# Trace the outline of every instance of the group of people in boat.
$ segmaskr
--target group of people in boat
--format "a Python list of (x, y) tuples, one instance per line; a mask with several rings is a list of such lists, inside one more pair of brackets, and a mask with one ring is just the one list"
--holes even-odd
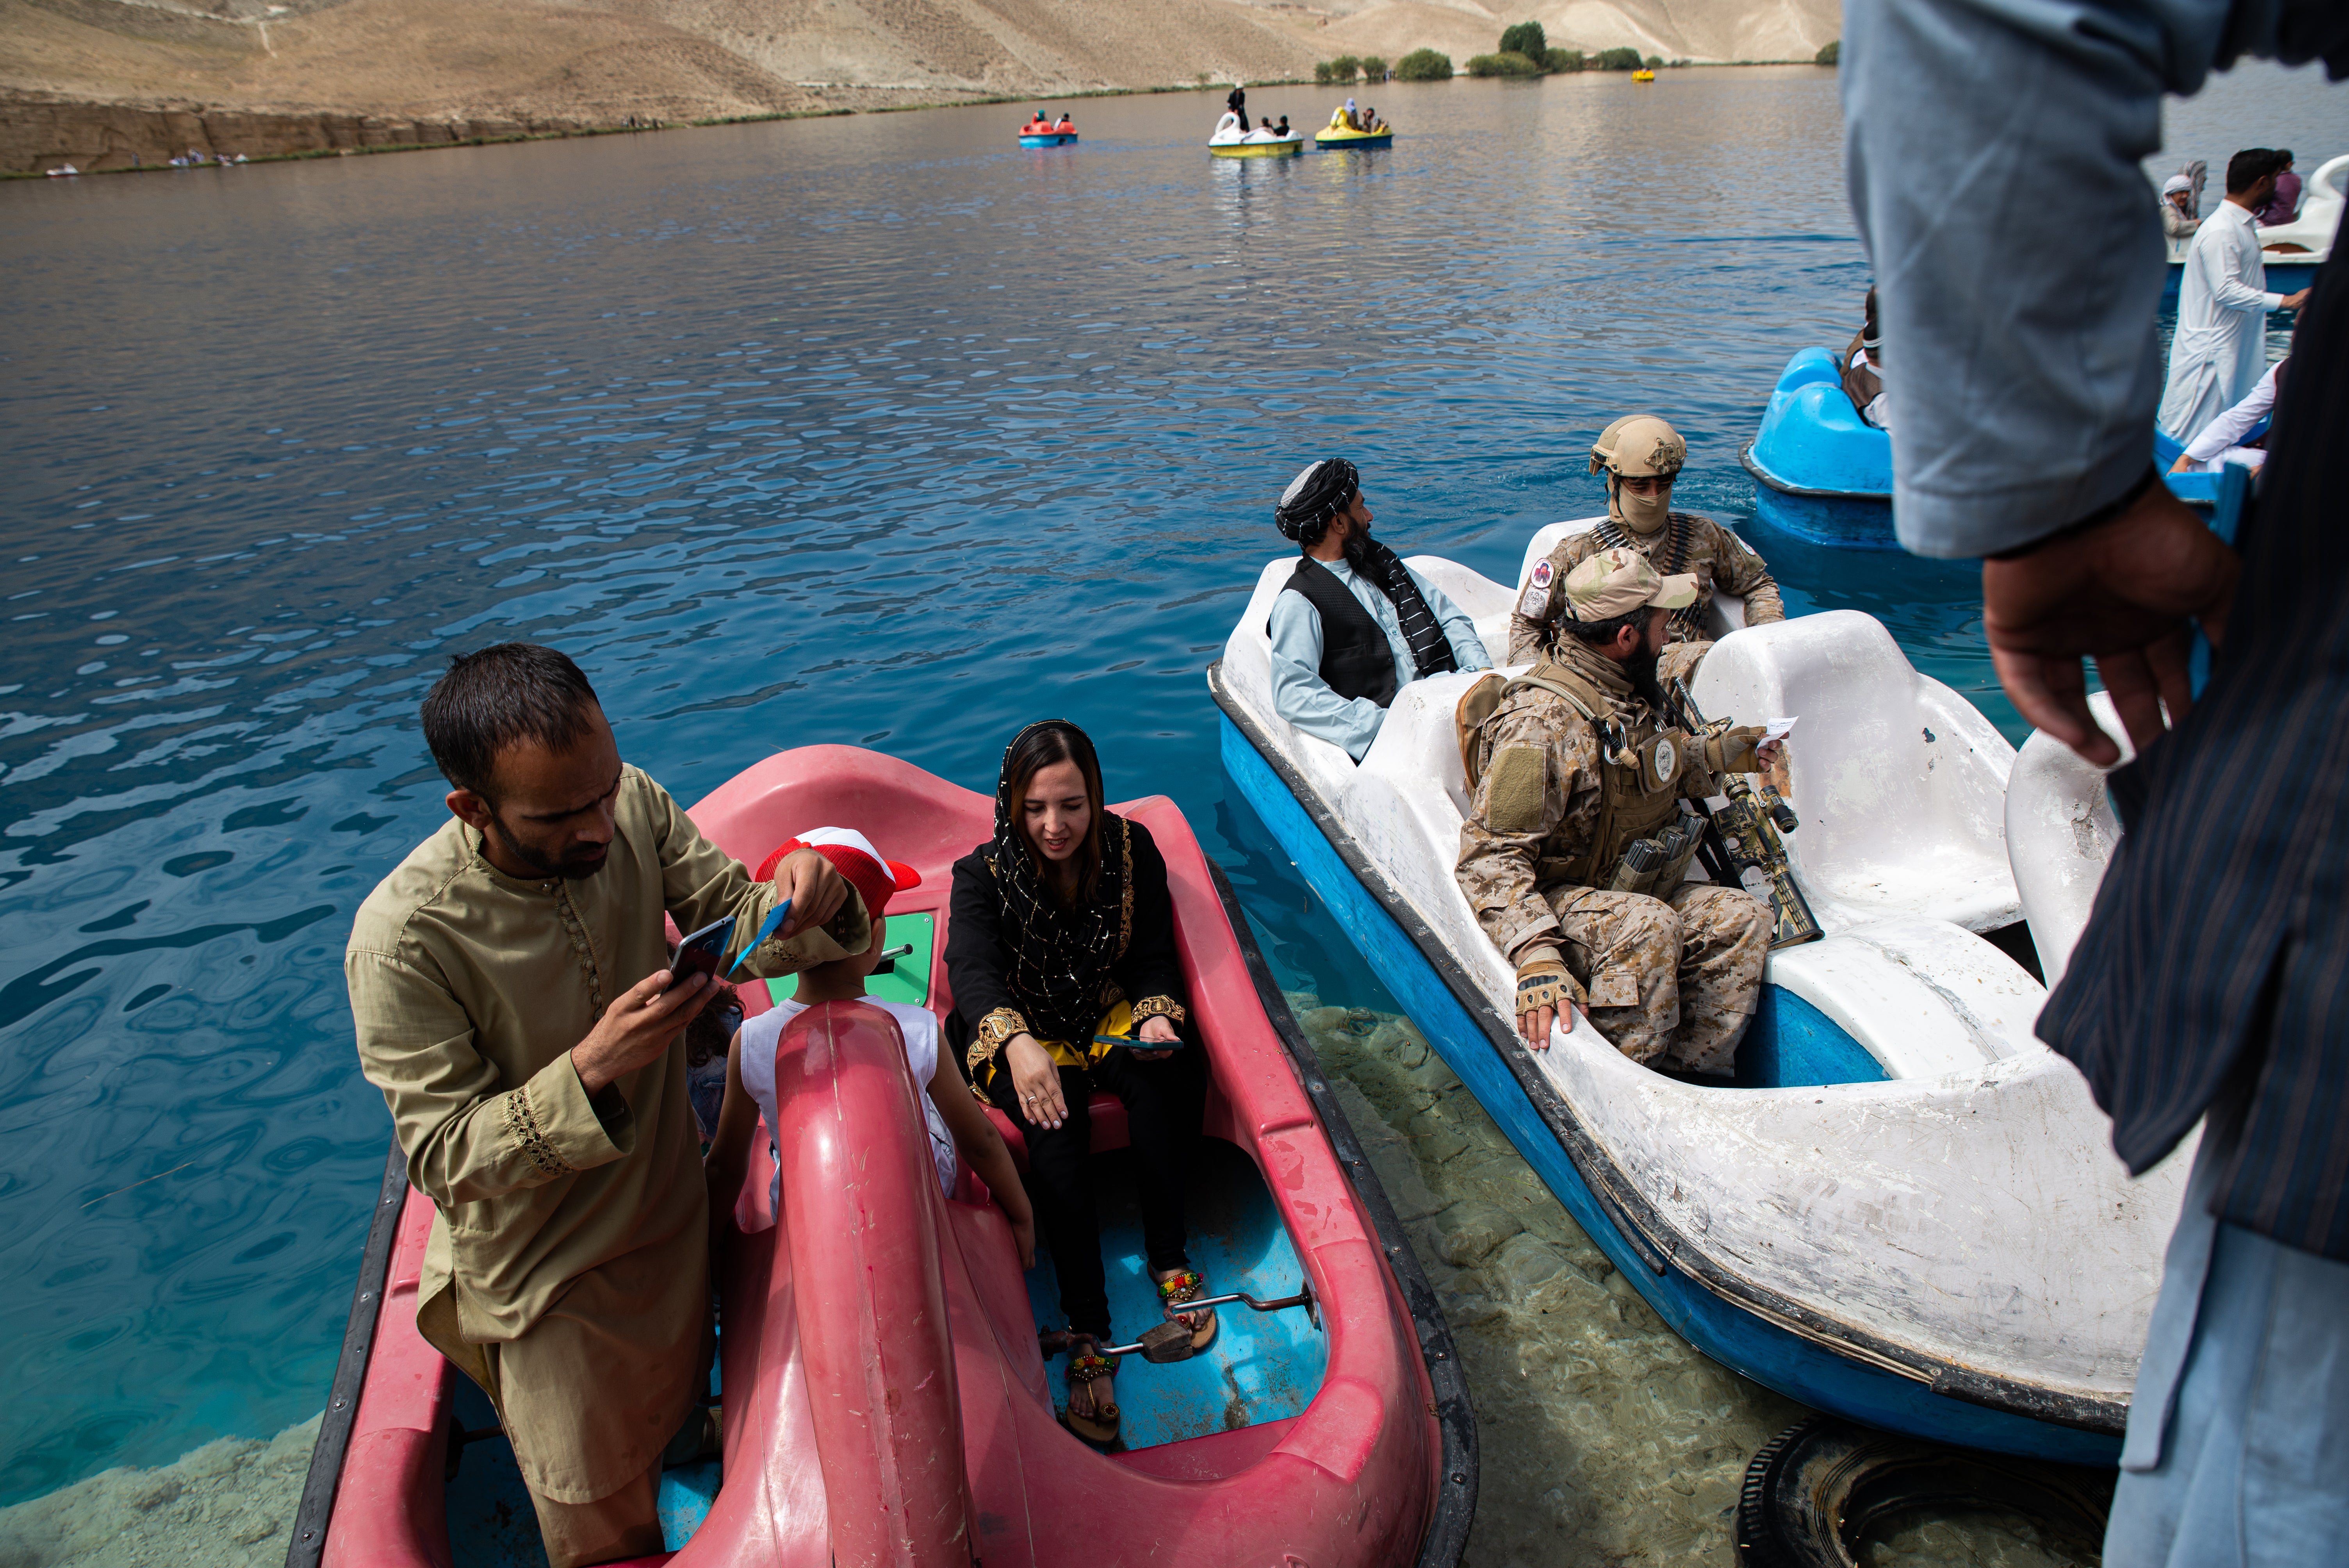
[(2169, 177), (2164, 191), (2165, 229), (2184, 242), (2176, 327), (2157, 423), (2184, 447), (2172, 471), (2213, 471), (2231, 462), (2257, 470), (2266, 460), (2264, 438), (2251, 433), (2271, 411), (2288, 359), (2271, 367), (2266, 361), (2267, 317), (2271, 311), (2302, 311), (2311, 290), (2286, 294), (2267, 289), (2260, 226), (2294, 217), (2300, 191), (2289, 150), (2254, 148), (2235, 152), (2228, 163), (2225, 198), (2209, 217), (2195, 218), (2187, 209), (2198, 197), (2191, 171)]
[(1021, 126), (1019, 134), (1022, 136), (1052, 135), (1074, 135), (1077, 129), (1071, 118), (1065, 109), (1059, 112), (1057, 119), (1049, 118), (1040, 109), (1032, 112), (1030, 120)]
[[(508, 643), (457, 657), (424, 700), (421, 719), (451, 816), (370, 893), (355, 919), (345, 965), (361, 1065), (390, 1108), (411, 1181), (437, 1207), (417, 1295), (421, 1335), (487, 1393), (512, 1443), (554, 1568), (658, 1553), (664, 1545), (656, 1504), (663, 1466), (713, 1453), (711, 1258), (744, 1181), (758, 1128), (780, 1126), (774, 1067), (781, 1033), (809, 1006), (859, 999), (885, 957), (889, 904), (920, 880), (855, 822), (807, 823), (751, 871), (706, 841), (661, 785), (625, 762), (587, 677), (556, 649)], [(951, 1191), (967, 1167), (1001, 1209), (1028, 1266), (1041, 1226), (1072, 1334), (1066, 1424), (1098, 1443), (1118, 1436), (1109, 1307), (1088, 1157), (1092, 1095), (1112, 1094), (1125, 1106), (1148, 1264), (1164, 1312), (1203, 1348), (1218, 1330), (1185, 1252), (1185, 1195), (1205, 1104), (1206, 1067), (1184, 994), (1165, 864), (1144, 826), (1107, 811), (1095, 748), (1076, 726), (1054, 719), (1023, 727), (1003, 753), (992, 836), (954, 865), (944, 964), (956, 1005), (943, 1025), (925, 1008), (886, 1006), (919, 1084), (936, 1178)], [(673, 971), (663, 921), (692, 932), (733, 918), (717, 975)], [(795, 997), (747, 1021), (725, 975), (799, 975)], [(1026, 1145), (1025, 1180), (986, 1108), (999, 1110)]]
[(1277, 123), (1268, 115), (1251, 128), (1244, 112), (1227, 109), (1219, 119), (1211, 138), (1213, 143), (1288, 141), (1294, 138), (1287, 115), (1281, 116)]
[(1328, 129), (1331, 130), (1347, 130), (1368, 135), (1391, 134), (1392, 126), (1381, 118), (1374, 107), (1359, 108), (1353, 98), (1349, 98), (1342, 106), (1333, 110)]
[[(1611, 422), (1590, 449), (1590, 471), (1607, 477), (1609, 516), (1595, 529), (1569, 536), (1535, 566), (1512, 611), (1508, 663), (1524, 672), (1459, 708), (1463, 759), (1472, 789), (1454, 875), (1483, 931), (1516, 969), (1516, 1016), (1529, 1047), (1544, 1049), (1569, 1006), (1631, 1059), (1702, 1077), (1726, 1077), (1755, 1007), (1774, 920), (1769, 905), (1743, 889), (1684, 881), (1702, 831), (1688, 803), (1722, 793), (1721, 775), (1769, 770), (1782, 760), (1759, 727), (1692, 736), (1664, 695), (1668, 682), (1691, 676), (1712, 645), (1707, 628), (1716, 593), (1742, 595), (1749, 625), (1785, 619), (1779, 591), (1762, 558), (1720, 523), (1671, 506), (1686, 445), (1666, 420), (1640, 414)], [(1274, 710), (1299, 730), (1364, 758), (1402, 686), (1441, 673), (1489, 670), (1494, 661), (1466, 614), (1371, 533), (1373, 514), (1354, 464), (1330, 458), (1299, 472), (1275, 507), (1276, 525), (1301, 553), (1269, 616)]]

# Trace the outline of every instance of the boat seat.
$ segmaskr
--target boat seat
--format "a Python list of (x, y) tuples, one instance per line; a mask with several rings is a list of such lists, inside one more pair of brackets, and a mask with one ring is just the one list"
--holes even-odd
[(2003, 798), (2015, 751), (1979, 711), (1949, 687), (1914, 670), (1882, 624), (1857, 611), (1835, 611), (1744, 631), (1718, 644), (1699, 670), (1693, 692), (1709, 718), (1756, 724), (1779, 716), (1799, 719), (1788, 748), (1793, 804), (1802, 827), (1786, 841), (1816, 913), (1829, 931), (1910, 914), (1945, 920), (1979, 934), (2015, 921), (2020, 905), (2007, 856)]
[[(2106, 788), (2106, 772), (2042, 731), (2033, 731), (2016, 757), (2005, 799), (2004, 820), (2013, 870), (2022, 907), (2048, 987), (2058, 984), (2092, 911), (2095, 897), (2121, 832)], [(2135, 751), (2106, 692), (2088, 695), (2091, 715), (2121, 748), (2121, 766), (2135, 758)]]
[[(1126, 1147), (1130, 1140), (1126, 1108), (1119, 1099), (1104, 1090), (1095, 1090), (1088, 1100), (1092, 1136), (1091, 1152), (1098, 1154)], [(1029, 1171), (1028, 1152), (1023, 1139), (1002, 1111), (990, 1107), (986, 1112), (1004, 1140), (1017, 1168), (1024, 1174)]]
[(1775, 391), (1791, 392), (1806, 386), (1825, 383), (1840, 389), (1842, 376), (1837, 353), (1826, 347), (1814, 346), (1799, 351), (1790, 358), (1777, 381)]

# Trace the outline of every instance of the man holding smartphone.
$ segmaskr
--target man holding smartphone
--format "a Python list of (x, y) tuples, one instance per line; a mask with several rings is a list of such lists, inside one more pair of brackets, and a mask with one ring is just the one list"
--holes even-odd
[[(357, 913), (345, 962), (362, 1069), (387, 1098), (412, 1181), (438, 1208), (419, 1289), (419, 1330), (492, 1398), (533, 1497), (552, 1568), (657, 1553), (663, 1543), (655, 1507), (664, 1448), (700, 1408), (709, 1305), (707, 1202), (680, 1037), (718, 986), (706, 972), (672, 983), (665, 915), (686, 933), (733, 918), (719, 969), (773, 977), (865, 950), (871, 922), (850, 885), (813, 850), (786, 858), (763, 882), (706, 841), (660, 786), (624, 762), (591, 686), (569, 657), (546, 647), (510, 643), (456, 658), (422, 705), (426, 742), (449, 783), (450, 820), (375, 889)], [(762, 923), (788, 900), (789, 914), (771, 934)]]

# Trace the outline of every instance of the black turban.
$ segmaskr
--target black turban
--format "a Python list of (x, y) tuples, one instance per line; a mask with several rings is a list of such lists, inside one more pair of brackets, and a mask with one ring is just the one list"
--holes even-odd
[(1293, 542), (1304, 542), (1309, 535), (1317, 540), (1328, 523), (1360, 491), (1359, 474), (1354, 465), (1345, 459), (1333, 458), (1312, 463), (1293, 480), (1276, 506), (1275, 521), (1283, 535)]

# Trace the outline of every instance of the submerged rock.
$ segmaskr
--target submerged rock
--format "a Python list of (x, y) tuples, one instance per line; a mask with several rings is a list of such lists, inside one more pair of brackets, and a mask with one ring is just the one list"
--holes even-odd
[(198, 1448), (170, 1465), (148, 1469), (118, 1468), (0, 1511), (0, 1568), (274, 1568), (287, 1557), (287, 1536), (321, 1420), (315, 1417), (269, 1440), (222, 1439)]

